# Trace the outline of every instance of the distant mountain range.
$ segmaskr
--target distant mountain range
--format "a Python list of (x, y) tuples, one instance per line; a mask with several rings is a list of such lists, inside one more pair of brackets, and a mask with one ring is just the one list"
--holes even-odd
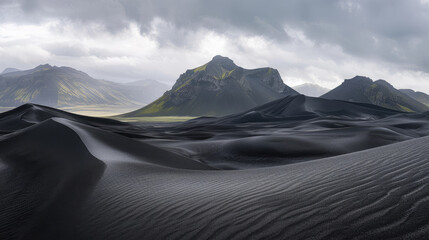
[(396, 89), (386, 81), (382, 80), (373, 81), (369, 78), (360, 76), (353, 77), (355, 78), (345, 80), (341, 85), (325, 94), (320, 97), (327, 99), (340, 100), (363, 103), (367, 103), (403, 112), (422, 112), (429, 111), (429, 107), (400, 91)]
[(304, 95), (312, 97), (318, 97), (330, 91), (329, 90), (329, 89), (322, 87), (316, 84), (310, 83), (306, 83), (296, 86), (294, 86), (293, 89)]
[(15, 69), (6, 69), (0, 76), (0, 106), (7, 107), (15, 107), (29, 102), (54, 107), (61, 107), (91, 105), (139, 105), (146, 104), (154, 100), (167, 89), (166, 85), (153, 81), (148, 82), (144, 84), (140, 83), (120, 84), (107, 81), (94, 79), (84, 72), (67, 67), (58, 67), (45, 64), (32, 69), (23, 71)]
[(240, 112), (276, 99), (290, 95), (298, 94), (295, 90), (284, 84), (278, 71), (272, 68), (262, 68), (249, 70), (238, 66), (229, 58), (220, 56), (215, 56), (211, 61), (204, 65), (187, 71), (181, 75), (172, 88), (161, 97), (152, 103), (138, 110), (125, 115), (126, 116), (156, 116), (154, 115), (199, 116), (205, 115), (212, 116), (220, 116)]
[(29, 70), (21, 70), (13, 68), (7, 68), (0, 75), (0, 107), (15, 107), (29, 102), (58, 108), (65, 107), (96, 105), (139, 106), (151, 103), (138, 110), (122, 116), (128, 117), (151, 116), (223, 116), (242, 112), (280, 98), (301, 93), (308, 96), (321, 96), (321, 98), (371, 104), (398, 111), (407, 112), (422, 112), (429, 111), (429, 95), (409, 89), (396, 89), (386, 81), (382, 80), (373, 81), (369, 78), (360, 76), (345, 80), (341, 85), (331, 91), (316, 84), (306, 83), (292, 88), (284, 84), (278, 71), (269, 67), (249, 70), (238, 66), (229, 58), (216, 55), (211, 61), (204, 65), (187, 71), (180, 75), (173, 87), (167, 92), (168, 85), (150, 79), (128, 83), (116, 83), (108, 81), (94, 79), (87, 74), (69, 67), (58, 67), (45, 64)]
[(139, 102), (144, 104), (148, 104), (152, 102), (158, 98), (168, 90), (170, 86), (164, 83), (151, 79), (146, 79), (144, 80), (137, 81), (121, 84), (117, 84), (117, 89), (127, 94), (127, 96), (138, 101)]
[(426, 105), (427, 106), (429, 106), (429, 95), (425, 93), (416, 91), (409, 89), (400, 89), (400, 91), (411, 97), (420, 102)]
[(21, 71), (21, 70), (14, 68), (6, 68), (1, 74), (11, 73), (14, 72)]

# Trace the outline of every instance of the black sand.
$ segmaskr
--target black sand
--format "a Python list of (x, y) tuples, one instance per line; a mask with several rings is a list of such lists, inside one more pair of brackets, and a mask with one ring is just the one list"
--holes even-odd
[(211, 118), (198, 119), (178, 125), (151, 127), (136, 126), (110, 120), (84, 117), (36, 105), (26, 105), (0, 115), (0, 206), (0, 239), (426, 239), (429, 235), (429, 135), (428, 114), (407, 114), (372, 106), (298, 96), (281, 100), (244, 113), (219, 119)]

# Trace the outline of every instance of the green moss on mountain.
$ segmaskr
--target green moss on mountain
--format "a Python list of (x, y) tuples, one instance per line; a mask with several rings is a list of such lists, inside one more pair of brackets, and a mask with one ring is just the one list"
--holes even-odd
[(229, 71), (224, 71), (222, 74), (221, 79), (224, 79), (230, 76), (235, 70), (234, 68), (233, 70)]
[(178, 91), (182, 88), (188, 85), (192, 80), (192, 78), (189, 79), (184, 82), (186, 83), (184, 83), (175, 89), (174, 90), (174, 91)]
[(162, 97), (158, 99), (151, 104), (146, 108), (145, 107), (142, 111), (142, 114), (152, 114), (157, 112), (163, 109), (164, 109), (164, 105), (166, 101), (166, 96), (162, 96)]
[(194, 73), (199, 72), (206, 70), (207, 64), (201, 66), (197, 68), (195, 68), (194, 71), (193, 69)]
[(412, 112), (414, 111), (409, 108), (404, 106), (403, 106), (399, 104), (398, 105), (402, 110), (404, 112)]

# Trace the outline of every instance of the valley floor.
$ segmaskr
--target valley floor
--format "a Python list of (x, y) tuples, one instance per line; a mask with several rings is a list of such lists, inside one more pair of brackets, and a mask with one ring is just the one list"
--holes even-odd
[[(168, 116), (146, 117), (121, 117), (117, 115), (119, 115), (133, 111), (140, 108), (142, 106), (129, 106), (95, 105), (89, 105), (85, 106), (64, 107), (59, 109), (72, 113), (86, 116), (95, 117), (106, 117), (125, 122), (131, 122), (154, 123), (159, 123), (182, 122), (196, 118), (191, 116)], [(0, 107), (0, 113), (8, 111), (15, 109), (12, 107)]]
[(62, 110), (73, 113), (81, 115), (97, 117), (105, 117), (114, 116), (126, 113), (132, 111), (133, 111), (141, 107), (141, 106), (123, 106), (101, 105), (90, 105), (88, 106), (81, 106), (67, 107), (59, 108)]
[[(114, 116), (126, 113), (132, 111), (133, 111), (141, 107), (142, 106), (123, 106), (101, 105), (85, 105), (87, 106), (83, 106), (63, 107), (58, 109), (60, 109), (69, 112), (81, 115), (96, 117), (107, 117)], [(14, 107), (0, 107), (0, 113), (8, 111), (14, 109)]]

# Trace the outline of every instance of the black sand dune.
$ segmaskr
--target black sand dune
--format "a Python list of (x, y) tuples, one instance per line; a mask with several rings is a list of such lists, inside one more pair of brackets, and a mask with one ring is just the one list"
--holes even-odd
[(350, 102), (338, 100), (332, 100), (310, 97), (302, 95), (297, 95), (295, 96), (290, 96), (273, 101), (240, 114), (236, 114), (217, 119), (213, 122), (222, 124), (231, 123), (266, 122), (292, 120), (303, 120), (321, 117), (327, 117), (341, 119), (364, 120), (371, 120), (383, 118), (396, 114), (403, 113), (401, 112), (369, 104)]
[(429, 119), (427, 114), (405, 113), (383, 108), (374, 105), (308, 97), (300, 95), (287, 97), (269, 103), (242, 113), (219, 118), (201, 118), (189, 121), (177, 126), (162, 128), (154, 128), (151, 133), (154, 138), (144, 141), (205, 163), (216, 168), (227, 169), (235, 169), (252, 168), (294, 163), (344, 154), (429, 135)]
[(8, 112), (0, 113), (0, 133), (8, 133), (25, 128), (52, 118), (62, 118), (82, 123), (103, 129), (124, 134), (130, 133), (143, 130), (133, 125), (110, 119), (83, 116), (67, 112), (53, 108), (35, 104), (25, 104)]
[(55, 239), (56, 236), (73, 234), (69, 224), (75, 220), (77, 211), (82, 203), (91, 192), (104, 171), (105, 165), (102, 161), (92, 156), (77, 135), (70, 129), (52, 120), (47, 121), (25, 130), (1, 137), (0, 150), (0, 158), (4, 167), (0, 171), (1, 182), (0, 217), (0, 239), (39, 239), (50, 238)]
[(2, 197), (0, 203), (2, 210), (0, 214), (0, 239), (44, 239), (49, 238), (56, 239), (74, 234), (74, 230), (68, 224), (75, 224), (73, 220), (79, 214), (77, 211), (84, 200), (102, 175), (107, 165), (112, 164), (135, 165), (139, 166), (150, 165), (183, 169), (193, 169), (208, 170), (212, 168), (186, 158), (128, 138), (83, 124), (60, 118), (53, 118), (4, 136), (0, 137), (0, 157), (2, 164), (0, 169)]
[(107, 170), (99, 185), (88, 200), (78, 225), (78, 236), (83, 238), (124, 239), (326, 239), (425, 239), (429, 233), (428, 210), (429, 212), (429, 165), (428, 138), (422, 138), (367, 151), (318, 161), (280, 167), (240, 171), (189, 171), (141, 166), (131, 166), (119, 165)]
[[(337, 101), (298, 97), (251, 110), (265, 116), (260, 121), (234, 121), (241, 116), (236, 115), (218, 119), (204, 118), (178, 125), (142, 128), (114, 121), (83, 117), (35, 105), (26, 105), (0, 115), (0, 195), (0, 239), (268, 239), (427, 239), (429, 232), (429, 138), (428, 114), (406, 114), (360, 104), (356, 111), (351, 105), (336, 107)], [(338, 108), (347, 109), (338, 114)], [(234, 168), (239, 170), (220, 170)]]

